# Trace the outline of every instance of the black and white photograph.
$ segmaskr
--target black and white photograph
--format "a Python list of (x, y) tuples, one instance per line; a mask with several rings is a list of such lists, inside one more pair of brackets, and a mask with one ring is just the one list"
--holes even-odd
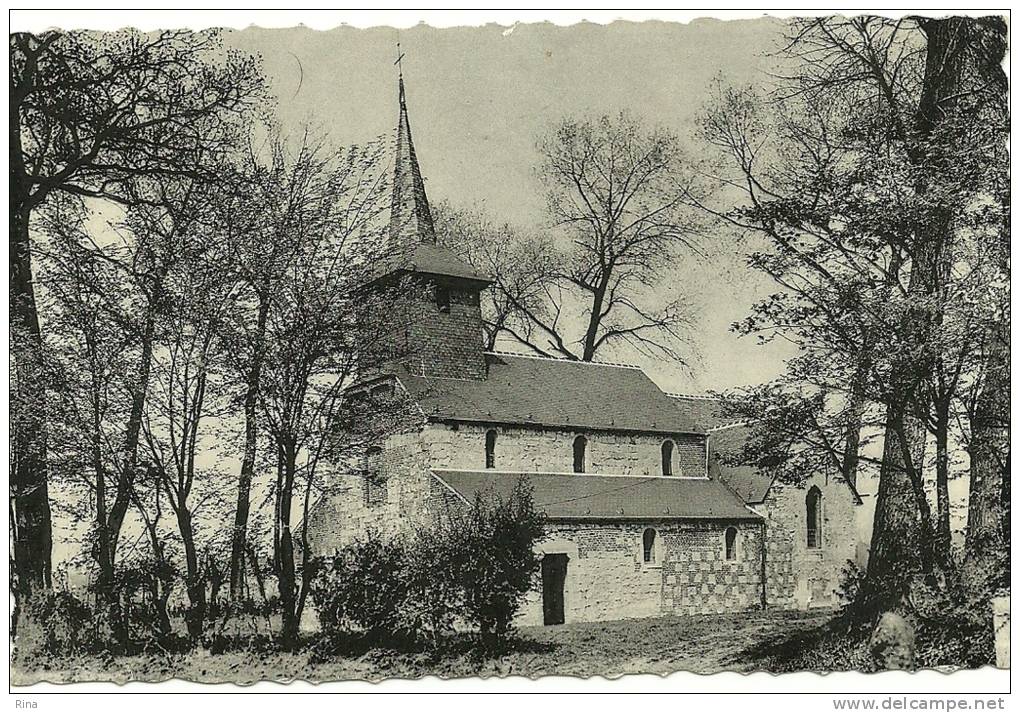
[[(38, 11), (13, 11), (9, 39), (9, 686), (23, 700), (43, 690), (158, 692), (183, 681), (191, 691), (362, 685), (443, 692), (470, 679), (484, 691), (550, 691), (567, 676), (605, 691), (654, 674), (656, 690), (841, 691), (845, 702), (890, 680), (929, 691), (981, 691), (971, 710), (1002, 710), (1010, 665), (1010, 11), (672, 13), (541, 15), (411, 11), (358, 23), (357, 13)], [(718, 682), (718, 672), (770, 675)]]

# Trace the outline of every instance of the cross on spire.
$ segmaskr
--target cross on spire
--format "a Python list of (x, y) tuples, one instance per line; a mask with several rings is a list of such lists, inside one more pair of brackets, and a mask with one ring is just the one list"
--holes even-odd
[(398, 42), (396, 43), (397, 51), (397, 58), (394, 63), (394, 65), (398, 66), (398, 74), (402, 79), (402, 60), (406, 53), (402, 53), (400, 49), (400, 43)]

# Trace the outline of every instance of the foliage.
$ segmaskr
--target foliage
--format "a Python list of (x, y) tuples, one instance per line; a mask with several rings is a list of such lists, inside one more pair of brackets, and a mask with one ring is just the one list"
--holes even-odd
[(98, 628), (95, 612), (83, 601), (68, 591), (52, 590), (32, 597), (19, 618), (20, 627), (14, 653), (19, 656), (44, 654), (49, 655), (65, 655), (74, 653), (99, 651), (105, 643)]
[(378, 534), (342, 548), (335, 556), (319, 562), (312, 592), (322, 630), (329, 639), (359, 631), (371, 641), (391, 644), (424, 643), (437, 648), (453, 630), (458, 619), (475, 626), (487, 646), (504, 646), (512, 630), (512, 621), (533, 584), (541, 562), (534, 545), (545, 535), (541, 517), (535, 510), (529, 486), (519, 481), (507, 498), (481, 492), (472, 507), (407, 536), (383, 540)]
[(408, 588), (406, 579), (410, 549), (403, 540), (397, 539), (384, 542), (377, 536), (371, 535), (364, 540), (345, 547), (334, 557), (319, 566), (313, 594), (322, 631), (328, 637), (356, 628), (375, 640), (383, 638), (402, 640), (414, 637), (417, 632), (407, 616)]
[(533, 587), (541, 564), (541, 558), (534, 548), (535, 543), (541, 540), (545, 532), (542, 516), (535, 510), (531, 488), (523, 481), (519, 481), (506, 499), (484, 491), (478, 494), (472, 507), (461, 517), (455, 520), (451, 530), (460, 555), (457, 566), (457, 580), (463, 592), (464, 617), (478, 628), (485, 643), (498, 645), (505, 641), (512, 629), (512, 622), (526, 595)]
[[(799, 351), (776, 382), (737, 393), (732, 400), (745, 418), (756, 422), (742, 456), (793, 481), (821, 468), (836, 470), (852, 482), (863, 466), (878, 469), (880, 480), (866, 598), (893, 607), (920, 571), (929, 584), (952, 569), (949, 490), (952, 442), (993, 444), (971, 454), (1008, 456), (1008, 442), (989, 433), (972, 402), (976, 388), (986, 397), (1003, 383), (986, 377), (1005, 350), (992, 348), (1008, 319), (1003, 225), (1008, 225), (1008, 202), (1002, 200), (1007, 118), (1001, 62), (1005, 27), (994, 18), (911, 19), (902, 23), (873, 16), (795, 20), (784, 53), (792, 69), (771, 92), (723, 86), (701, 117), (700, 135), (724, 157), (716, 172), (736, 203), (722, 207), (702, 204), (736, 233), (754, 233), (763, 242), (748, 258), (749, 266), (771, 277), (778, 290), (752, 307), (750, 317), (734, 326), (741, 334), (789, 340)], [(988, 498), (970, 497), (999, 511), (998, 468), (970, 480), (994, 491)], [(876, 433), (884, 434), (882, 458), (871, 458), (863, 448)], [(935, 458), (923, 459), (924, 443), (930, 437), (936, 442)], [(930, 470), (934, 469), (934, 512), (927, 493)]]

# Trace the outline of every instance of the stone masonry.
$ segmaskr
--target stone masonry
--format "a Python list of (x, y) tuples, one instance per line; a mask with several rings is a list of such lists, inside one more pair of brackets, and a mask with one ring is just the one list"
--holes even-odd
[[(837, 593), (846, 565), (854, 560), (856, 545), (853, 496), (847, 485), (834, 477), (812, 476), (802, 486), (774, 482), (763, 503), (753, 509), (767, 518), (766, 570), (767, 574), (767, 603), (770, 608), (801, 609), (812, 607), (832, 607), (838, 605)], [(807, 548), (806, 498), (808, 490), (813, 485), (822, 491), (822, 528), (820, 546), (814, 549)]]
[[(756, 523), (690, 522), (599, 523), (551, 523), (548, 537), (539, 547), (545, 554), (562, 553), (568, 557), (564, 604), (566, 621), (596, 621), (657, 616), (717, 613), (758, 609), (761, 605), (760, 526)], [(518, 625), (541, 625), (543, 621), (541, 593), (537, 592), (529, 597), (518, 618)], [(656, 529), (657, 543), (655, 563), (643, 562), (643, 533), (648, 528)], [(736, 559), (725, 560), (724, 532), (730, 526), (737, 528)]]
[(582, 434), (587, 440), (586, 472), (629, 475), (661, 475), (661, 449), (663, 441), (668, 439), (674, 441), (673, 474), (680, 477), (705, 477), (705, 436), (690, 434), (641, 434), (598, 431), (583, 428), (568, 430), (534, 427), (475, 424), (432, 423), (423, 437), (428, 446), (434, 468), (476, 470), (485, 469), (485, 437), (488, 430), (496, 430), (495, 469), (503, 471), (536, 472), (571, 472), (573, 468), (573, 439)]

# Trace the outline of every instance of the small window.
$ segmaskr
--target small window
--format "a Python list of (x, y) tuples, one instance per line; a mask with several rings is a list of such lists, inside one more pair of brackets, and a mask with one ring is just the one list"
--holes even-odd
[(674, 444), (672, 440), (667, 440), (662, 443), (661, 451), (662, 463), (662, 476), (673, 476), (673, 464)]
[(497, 432), (495, 429), (491, 429), (486, 432), (485, 441), (485, 469), (495, 469), (495, 451), (497, 439)]
[(387, 497), (387, 483), (382, 470), (382, 448), (375, 446), (367, 448), (365, 455), (364, 474), (364, 501), (366, 506), (375, 507), (385, 502)]
[(736, 560), (736, 555), (737, 529), (733, 527), (728, 527), (725, 532), (725, 560)]
[(648, 528), (643, 532), (643, 562), (647, 564), (654, 564), (656, 561), (656, 546), (657, 534), (654, 529)]
[(584, 436), (578, 436), (574, 439), (573, 446), (573, 472), (578, 473), (585, 473), (586, 450), (587, 440)]
[(820, 490), (815, 485), (808, 491), (806, 502), (807, 536), (806, 540), (808, 549), (819, 549), (822, 545), (821, 515), (822, 503), (822, 495)]
[(436, 287), (436, 300), (438, 308), (441, 313), (450, 313), (451, 295), (449, 287), (441, 285)]

